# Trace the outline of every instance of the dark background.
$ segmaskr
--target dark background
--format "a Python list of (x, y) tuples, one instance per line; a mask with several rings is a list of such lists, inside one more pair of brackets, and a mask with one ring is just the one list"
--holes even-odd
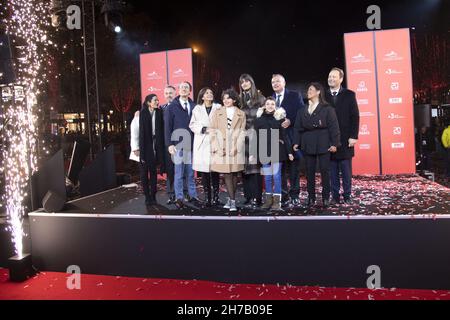
[[(381, 9), (381, 25), (383, 29), (414, 27), (413, 33), (444, 34), (450, 37), (450, 1), (433, 0), (423, 1), (316, 1), (226, 1), (222, 2), (208, 1), (183, 2), (175, 5), (171, 2), (161, 2), (127, 1), (134, 7), (125, 15), (124, 24), (125, 32), (118, 47), (126, 53), (132, 54), (133, 43), (147, 43), (140, 51), (155, 51), (187, 47), (197, 47), (199, 59), (205, 59), (207, 64), (219, 74), (218, 81), (224, 86), (236, 84), (240, 74), (245, 72), (253, 75), (259, 88), (266, 94), (271, 93), (270, 78), (273, 73), (282, 73), (290, 83), (326, 79), (329, 69), (334, 66), (344, 67), (343, 34), (347, 32), (367, 31), (366, 21), (369, 16), (365, 11), (370, 4), (378, 4)], [(129, 55), (134, 64), (138, 56)], [(206, 83), (211, 77), (204, 76)]]

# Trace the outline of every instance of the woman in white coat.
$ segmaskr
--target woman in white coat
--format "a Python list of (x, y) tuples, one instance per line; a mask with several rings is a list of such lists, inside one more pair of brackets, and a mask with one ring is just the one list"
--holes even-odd
[(206, 200), (206, 205), (209, 206), (213, 205), (216, 206), (221, 205), (219, 198), (219, 173), (210, 171), (211, 159), (210, 134), (210, 121), (216, 109), (220, 108), (220, 104), (214, 103), (214, 96), (213, 91), (209, 88), (205, 87), (200, 90), (197, 100), (197, 105), (193, 110), (190, 124), (190, 128), (194, 134), (193, 161), (193, 170), (201, 173), (202, 178), (202, 182)]
[(139, 116), (140, 112), (136, 111), (133, 119), (130, 126), (130, 132), (131, 136), (130, 139), (131, 151), (129, 159), (135, 161), (139, 163), (140, 162), (139, 145)]

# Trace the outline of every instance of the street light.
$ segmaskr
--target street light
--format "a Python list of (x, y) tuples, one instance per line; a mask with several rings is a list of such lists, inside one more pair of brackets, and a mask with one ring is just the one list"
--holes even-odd
[(101, 14), (104, 15), (105, 25), (116, 33), (121, 33), (123, 29), (122, 27), (123, 23), (122, 15), (123, 11), (123, 6), (120, 0), (105, 0), (101, 10)]

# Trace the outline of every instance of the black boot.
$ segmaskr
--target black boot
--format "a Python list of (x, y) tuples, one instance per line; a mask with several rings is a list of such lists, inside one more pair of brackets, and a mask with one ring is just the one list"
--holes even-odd
[(157, 204), (156, 196), (157, 190), (152, 190), (151, 195), (150, 193), (150, 197), (152, 204)]
[(215, 206), (221, 206), (224, 204), (222, 203), (221, 202), (219, 196), (219, 188), (214, 188), (213, 193), (212, 205)]
[(208, 187), (208, 189), (205, 193), (205, 205), (206, 207), (210, 207), (212, 206), (212, 202), (211, 191)]
[(156, 204), (156, 199), (153, 198), (152, 195), (148, 194), (150, 195), (145, 195), (145, 202), (146, 206), (150, 206)]

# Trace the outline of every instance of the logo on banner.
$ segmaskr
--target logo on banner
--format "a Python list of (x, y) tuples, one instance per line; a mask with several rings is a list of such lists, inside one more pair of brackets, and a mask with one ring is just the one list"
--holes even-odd
[(399, 82), (392, 82), (390, 87), (392, 91), (398, 91), (400, 89), (399, 86)]
[(402, 98), (400, 97), (396, 97), (394, 98), (389, 98), (389, 104), (401, 104), (402, 102)]
[(368, 130), (368, 126), (369, 125), (365, 124), (363, 126), (362, 124), (359, 134), (362, 135), (370, 135), (370, 131)]
[(363, 54), (359, 53), (358, 55), (352, 57), (352, 58), (351, 62), (353, 63), (357, 63), (370, 62), (370, 59), (366, 58)]
[(359, 144), (359, 149), (362, 150), (370, 150), (371, 148), (371, 144)]
[(393, 135), (401, 135), (402, 133), (402, 131), (401, 127), (394, 127), (393, 130)]
[(406, 117), (398, 114), (392, 113), (388, 116), (388, 119), (394, 120), (395, 119), (403, 119)]
[(358, 99), (357, 101), (358, 105), (367, 105), (369, 104), (369, 100), (367, 99)]
[(148, 88), (147, 91), (152, 92), (158, 92), (162, 91), (161, 89), (153, 87), (154, 86), (152, 86)]
[(384, 61), (396, 61), (403, 60), (403, 57), (399, 56), (395, 51), (392, 51), (384, 55)]
[(155, 71), (152, 72), (147, 74), (147, 79), (150, 80), (157, 80), (162, 79), (162, 76), (161, 76)]
[(391, 145), (393, 150), (394, 149), (404, 149), (405, 145), (404, 142), (401, 142), (397, 143), (392, 143)]
[(400, 74), (404, 73), (401, 71), (399, 71), (395, 69), (390, 69), (390, 68), (386, 70), (385, 73), (389, 75)]
[(360, 117), (371, 117), (375, 116), (375, 114), (369, 111), (365, 112), (360, 112)]
[(351, 72), (352, 75), (357, 74), (371, 74), (372, 72), (368, 69), (356, 69)]
[(367, 92), (368, 90), (366, 86), (366, 85), (365, 81), (360, 81), (360, 83), (358, 85), (357, 92)]
[(176, 78), (180, 77), (184, 77), (188, 75), (180, 68), (178, 69), (177, 70), (173, 72), (174, 77)]

